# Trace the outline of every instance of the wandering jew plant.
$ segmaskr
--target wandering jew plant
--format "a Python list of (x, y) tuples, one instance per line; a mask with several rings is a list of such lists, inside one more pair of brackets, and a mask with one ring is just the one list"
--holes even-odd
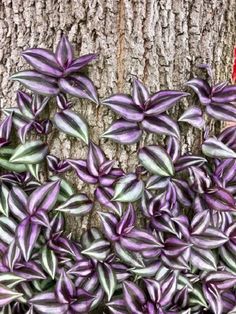
[[(151, 94), (139, 79), (134, 79), (131, 95), (121, 94), (110, 95), (100, 102), (93, 82), (84, 74), (84, 67), (96, 57), (93, 53), (75, 58), (67, 37), (63, 36), (54, 53), (42, 48), (27, 49), (22, 55), (33, 69), (16, 73), (12, 77), (33, 93), (18, 91), (16, 106), (2, 110), (5, 115), (0, 124), (0, 308), (2, 314), (84, 314), (88, 313), (135, 314), (188, 314), (195, 313), (232, 314), (236, 312), (236, 127), (232, 126), (213, 136), (209, 131), (209, 119), (236, 121), (236, 86), (225, 83), (215, 83), (209, 65), (200, 65), (208, 71), (208, 79), (192, 78), (185, 84), (187, 91), (164, 90)], [(73, 110), (69, 95), (84, 99), (109, 108), (119, 116), (101, 137), (127, 145), (139, 142), (144, 132), (158, 134), (150, 145), (139, 144), (137, 155), (138, 167), (129, 172), (123, 170), (115, 160), (108, 159), (101, 147), (90, 139), (88, 125), (84, 118)], [(59, 156), (52, 155), (45, 138), (55, 127), (69, 136), (78, 138), (88, 145), (87, 158), (60, 160)], [(99, 229), (92, 226), (81, 234), (81, 238), (75, 240), (65, 227), (65, 215), (80, 217), (93, 213), (99, 203), (101, 209), (95, 213), (101, 225)], [(180, 127), (183, 122), (204, 130), (204, 140), (198, 153), (182, 153)], [(192, 95), (195, 99), (195, 105), (190, 107), (175, 121), (169, 115), (169, 109)], [(78, 191), (67, 181), (64, 174), (73, 170), (84, 184), (82, 189)], [(58, 109), (53, 117), (47, 115), (52, 97)], [(85, 193), (87, 185), (92, 185), (93, 195)]]

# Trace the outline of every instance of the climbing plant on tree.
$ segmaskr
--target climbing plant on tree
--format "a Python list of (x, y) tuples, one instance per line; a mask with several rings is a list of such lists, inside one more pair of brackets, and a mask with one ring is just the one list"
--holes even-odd
[[(141, 81), (134, 78), (131, 94), (114, 94), (100, 101), (94, 83), (82, 71), (87, 64), (97, 57), (93, 53), (75, 58), (70, 42), (63, 36), (58, 45), (55, 53), (41, 48), (28, 49), (21, 54), (33, 69), (16, 73), (12, 77), (33, 93), (17, 91), (17, 107), (4, 109), (5, 117), (0, 126), (0, 164), (1, 168), (0, 227), (0, 307), (3, 313), (73, 314), (78, 313), (149, 314), (176, 313), (234, 313), (236, 301), (235, 293), (236, 277), (236, 202), (236, 130), (234, 126), (227, 128), (219, 134), (210, 134), (208, 124), (210, 119), (236, 122), (236, 86), (224, 82), (216, 83), (209, 65), (201, 65), (208, 73), (208, 79), (193, 78), (185, 84), (186, 91), (164, 90), (151, 94)], [(151, 145), (141, 146), (137, 153), (139, 164), (131, 173), (127, 173), (110, 160), (89, 135), (89, 123), (75, 110), (67, 95), (87, 99), (96, 105), (107, 106), (119, 116), (101, 136), (122, 145), (127, 145), (139, 142), (144, 132), (165, 136), (165, 146), (157, 141)], [(69, 158), (64, 160), (50, 154), (50, 148), (40, 135), (51, 133), (53, 127), (88, 144), (88, 151), (86, 160)], [(84, 216), (93, 210), (95, 202), (99, 202), (104, 210), (96, 213), (102, 225), (102, 231), (94, 227), (85, 231), (78, 242), (65, 232), (64, 215)], [(204, 140), (201, 148), (202, 154), (181, 154), (181, 136), (179, 126), (182, 122), (204, 130)], [(94, 195), (93, 200), (82, 191), (75, 191), (63, 176), (66, 171), (74, 171), (85, 184), (94, 185)], [(183, 98), (191, 97), (191, 90), (198, 96), (198, 104), (189, 107), (176, 122), (169, 116), (168, 110), (178, 105)], [(45, 109), (51, 106), (50, 98), (56, 98), (57, 111), (52, 119), (45, 117)], [(145, 227), (141, 228), (136, 223), (136, 211), (141, 211)], [(42, 183), (43, 171), (43, 164), (47, 165), (51, 175)], [(15, 129), (19, 142), (11, 141)]]

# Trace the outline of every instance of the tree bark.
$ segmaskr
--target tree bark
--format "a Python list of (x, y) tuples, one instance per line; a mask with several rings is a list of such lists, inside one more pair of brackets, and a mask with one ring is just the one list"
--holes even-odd
[[(55, 48), (63, 32), (67, 34), (78, 55), (94, 52), (98, 52), (98, 59), (89, 69), (90, 76), (94, 81), (101, 99), (115, 92), (129, 92), (133, 75), (137, 76), (154, 92), (160, 89), (174, 89), (183, 88), (183, 83), (196, 74), (196, 64), (203, 63), (209, 63), (213, 66), (216, 81), (221, 80), (230, 80), (233, 49), (236, 39), (235, 15), (236, 9), (236, 4), (235, 0), (110, 0), (27, 0), (1, 0), (0, 5), (0, 57), (1, 107), (14, 106), (16, 99), (16, 94), (19, 84), (9, 80), (10, 75), (26, 67), (24, 60), (20, 57), (21, 51), (29, 47)], [(75, 110), (82, 113), (88, 121), (90, 128), (91, 139), (102, 146), (108, 158), (117, 160), (126, 171), (133, 171), (137, 163), (136, 154), (138, 145), (126, 146), (118, 145), (108, 140), (98, 138), (116, 117), (109, 109), (102, 106), (96, 108), (94, 104), (76, 99), (72, 99)], [(55, 131), (48, 138), (52, 153), (61, 158), (85, 158), (88, 149), (84, 144), (61, 133)], [(81, 220), (68, 217), (68, 228), (76, 237), (89, 225), (97, 225), (96, 207), (91, 217), (87, 217)], [(183, 150), (187, 150), (201, 142), (201, 132), (181, 126), (183, 137)], [(78, 189), (92, 194), (93, 188), (86, 186), (80, 182), (73, 172), (66, 174), (67, 179)], [(184, 101), (173, 110), (172, 115), (176, 118), (190, 102)], [(157, 136), (148, 135), (144, 137), (143, 142), (149, 143), (157, 140)]]

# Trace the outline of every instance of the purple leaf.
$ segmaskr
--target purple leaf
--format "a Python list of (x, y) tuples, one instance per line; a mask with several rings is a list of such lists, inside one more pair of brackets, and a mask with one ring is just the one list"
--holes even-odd
[(180, 99), (189, 95), (189, 93), (182, 92), (178, 91), (167, 90), (165, 91), (160, 91), (151, 96), (148, 102), (148, 105), (146, 110), (145, 111), (145, 115), (149, 116), (158, 115), (163, 113), (175, 105), (177, 101), (181, 100)]
[(60, 78), (58, 83), (61, 90), (65, 93), (67, 93), (73, 96), (84, 99), (87, 99), (98, 104), (99, 102), (96, 89), (93, 83), (87, 76), (83, 75), (71, 75), (70, 77), (66, 78)]
[(212, 98), (212, 101), (218, 103), (224, 103), (235, 102), (236, 100), (236, 86), (234, 85), (227, 85), (229, 86), (225, 86), (224, 88), (217, 91), (218, 90), (215, 90)]
[(228, 158), (236, 158), (236, 153), (232, 150), (229, 148), (223, 143), (217, 139), (212, 137), (213, 138), (209, 138), (203, 143), (202, 148), (203, 153), (207, 156), (213, 158), (227, 159)]
[(57, 301), (62, 304), (64, 303), (65, 304), (69, 302), (70, 302), (71, 299), (75, 297), (76, 292), (75, 287), (71, 280), (65, 272), (63, 268), (60, 277), (56, 284), (55, 293)]
[(60, 314), (64, 314), (67, 312), (68, 308), (68, 304), (62, 304), (58, 302), (55, 298), (55, 297), (54, 293), (50, 292), (45, 292), (38, 294), (29, 300), (29, 303), (33, 305), (33, 308), (35, 308), (39, 314), (48, 314), (50, 310), (50, 313)]
[(133, 144), (138, 142), (142, 134), (142, 130), (139, 127), (137, 123), (133, 122), (126, 121), (123, 119), (119, 119), (112, 123), (110, 127), (103, 133), (102, 137), (112, 139), (112, 140), (121, 144)]
[(142, 314), (143, 314), (143, 307), (146, 303), (146, 298), (143, 292), (137, 285), (130, 281), (125, 281), (123, 284), (123, 293), (125, 302), (128, 309), (131, 313)]
[(176, 162), (178, 159), (180, 155), (180, 144), (179, 140), (174, 137), (170, 136), (167, 138), (166, 145), (166, 150), (168, 154), (171, 158), (173, 162)]
[(5, 145), (9, 142), (10, 135), (12, 127), (12, 120), (13, 122), (12, 114), (11, 114), (3, 120), (0, 124), (0, 147), (4, 146)]
[(205, 298), (207, 299), (210, 306), (212, 310), (215, 314), (222, 314), (223, 309), (222, 306), (222, 302), (221, 297), (216, 287), (212, 284), (207, 283), (203, 285), (203, 290)]
[(36, 70), (41, 73), (47, 75), (54, 77), (58, 77), (62, 76), (63, 72), (62, 68), (58, 64), (57, 60), (54, 54), (51, 52), (45, 49), (39, 48), (31, 48), (33, 49), (28, 49), (23, 52), (22, 55), (27, 62)]
[(123, 215), (122, 214), (122, 204), (119, 202), (111, 201), (112, 198), (114, 194), (114, 190), (112, 188), (106, 187), (97, 187), (94, 193), (95, 196), (97, 201), (102, 205), (106, 207), (115, 213), (119, 216)]
[(73, 59), (73, 50), (71, 45), (69, 41), (68, 40), (67, 36), (63, 35), (65, 36), (62, 36), (57, 46), (55, 57), (56, 55), (56, 59), (58, 63), (59, 63), (61, 67), (65, 69), (69, 67)]
[(23, 294), (9, 288), (3, 285), (0, 285), (0, 307), (6, 306), (6, 305), (11, 303), (13, 301), (23, 296)]
[(95, 297), (83, 289), (77, 289), (77, 295), (78, 301), (73, 302), (70, 306), (74, 313), (86, 313), (90, 312), (91, 306), (93, 302), (95, 299)]
[(84, 67), (89, 63), (98, 57), (97, 56), (96, 54), (88, 54), (86, 55), (80, 56), (80, 57), (74, 60), (73, 61), (70, 65), (65, 71), (65, 75), (67, 75), (67, 76), (72, 73), (77, 73)]
[(106, 158), (104, 153), (99, 146), (92, 142), (90, 142), (89, 145), (88, 153), (87, 158), (87, 168), (90, 174), (96, 177), (99, 176), (100, 168), (102, 164), (106, 161)]
[(224, 121), (231, 121), (235, 122), (236, 120), (236, 107), (234, 104), (226, 103), (212, 103), (206, 107), (206, 112), (212, 117), (217, 120)]
[(16, 232), (17, 241), (21, 251), (26, 261), (29, 261), (32, 252), (34, 248), (40, 232), (41, 227), (37, 224), (32, 223), (30, 219), (31, 218), (25, 218), (18, 226)]
[(134, 103), (140, 107), (142, 109), (146, 108), (145, 107), (145, 103), (148, 99), (149, 97), (149, 93), (147, 89), (140, 80), (136, 79), (134, 79), (133, 82), (133, 89), (132, 96)]
[(27, 88), (36, 93), (47, 96), (54, 96), (58, 94), (59, 90), (56, 79), (55, 79), (51, 77), (37, 72), (38, 71), (29, 70), (27, 71), (21, 71), (11, 76), (11, 79), (15, 81), (15, 80), (20, 82), (21, 83)]
[(144, 130), (151, 133), (156, 133), (156, 134), (173, 136), (177, 138), (178, 140), (180, 137), (180, 133), (178, 125), (174, 120), (167, 115), (165, 114), (160, 114), (162, 115), (155, 116), (145, 117), (141, 124)]
[(204, 199), (211, 210), (224, 211), (229, 211), (236, 210), (235, 201), (232, 194), (225, 189), (221, 188), (214, 188), (205, 193), (204, 195)]
[(139, 122), (143, 120), (144, 116), (143, 110), (133, 102), (133, 100), (129, 95), (123, 94), (115, 94), (106, 99), (101, 103), (104, 104), (110, 108), (126, 120), (133, 122)]
[(116, 226), (116, 231), (119, 235), (123, 235), (130, 232), (134, 227), (136, 220), (136, 214), (134, 208), (132, 204), (130, 204), (129, 203), (128, 208), (121, 218), (119, 222)]
[(198, 96), (200, 101), (203, 105), (207, 105), (211, 103), (210, 95), (211, 93), (211, 89), (207, 81), (202, 79), (195, 78), (193, 79), (184, 84), (192, 88)]
[(87, 248), (81, 252), (83, 254), (99, 261), (104, 261), (107, 257), (110, 252), (110, 242), (107, 241), (103, 239), (97, 239)]
[[(179, 121), (186, 122), (193, 126), (194, 127), (200, 128), (200, 129), (204, 127), (205, 123), (202, 112), (200, 108), (196, 106), (190, 106), (181, 116), (178, 120)], [(208, 110), (209, 106), (208, 107), (207, 105), (206, 110)]]
[(68, 163), (75, 169), (76, 173), (81, 180), (87, 183), (91, 184), (95, 184), (97, 183), (98, 179), (90, 174), (87, 168), (87, 162), (84, 160), (68, 160)]
[(43, 210), (47, 212), (51, 210), (55, 204), (56, 203), (60, 188), (60, 181), (58, 180), (56, 181), (50, 182), (43, 185), (38, 188), (30, 195), (28, 209), (29, 213), (35, 213), (38, 209)]
[(226, 271), (216, 271), (218, 272), (213, 272), (209, 273), (206, 277), (206, 282), (211, 284), (215, 286), (217, 289), (222, 290), (226, 290), (230, 289), (234, 287), (236, 283), (236, 275), (230, 272)]
[(208, 227), (205, 231), (200, 234), (196, 234), (191, 236), (191, 242), (196, 246), (205, 249), (213, 249), (221, 246), (228, 241), (228, 238), (223, 232), (212, 227)]

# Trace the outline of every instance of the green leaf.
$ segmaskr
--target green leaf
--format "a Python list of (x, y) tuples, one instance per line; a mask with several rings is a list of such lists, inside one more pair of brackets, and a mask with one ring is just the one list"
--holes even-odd
[(67, 134), (74, 137), (79, 138), (87, 144), (89, 143), (89, 133), (87, 124), (84, 119), (84, 118), (79, 115), (79, 114), (72, 111), (68, 109), (67, 109), (55, 114), (53, 121), (57, 128)]
[(0, 273), (0, 284), (4, 285), (10, 288), (12, 288), (21, 282), (25, 281), (26, 280), (22, 277), (16, 275), (12, 273)]
[(53, 279), (55, 278), (58, 262), (55, 253), (46, 246), (44, 246), (42, 252), (42, 265), (44, 269), (51, 277)]
[(9, 192), (10, 192), (7, 186), (3, 183), (2, 183), (0, 187), (0, 212), (4, 214), (7, 218), (9, 213), (8, 198)]
[(107, 295), (108, 299), (108, 301), (110, 301), (116, 289), (117, 285), (117, 281), (116, 276), (110, 265), (105, 263), (99, 263), (98, 268), (98, 274), (100, 283), (103, 289)]
[(174, 174), (174, 168), (173, 163), (169, 155), (168, 154), (162, 147), (158, 146), (150, 145), (151, 146), (146, 146), (140, 149), (139, 154), (138, 152), (138, 157), (143, 166), (150, 172), (154, 174), (166, 177), (167, 176), (173, 176)]
[(39, 140), (35, 141), (27, 142), (26, 143), (18, 146), (10, 159), (10, 162), (15, 163), (33, 164), (37, 164), (40, 163), (44, 159), (48, 152), (48, 148), (46, 144)]
[(88, 198), (86, 194), (80, 193), (82, 194), (73, 195), (62, 204), (56, 208), (55, 209), (55, 210), (60, 211), (74, 215), (82, 216), (87, 214), (92, 210), (93, 206), (93, 202)]

